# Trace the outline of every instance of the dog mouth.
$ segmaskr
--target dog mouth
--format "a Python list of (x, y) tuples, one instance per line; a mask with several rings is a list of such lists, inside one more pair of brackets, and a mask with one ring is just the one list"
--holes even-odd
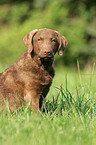
[(53, 58), (53, 55), (46, 55), (42, 58), (49, 59)]
[(43, 62), (53, 62), (54, 58), (54, 56), (52, 55), (45, 55), (47, 56), (42, 56), (37, 58)]
[(54, 55), (50, 54), (51, 55), (43, 55), (39, 57), (38, 58), (38, 59), (43, 60), (49, 60), (50, 58), (50, 60), (54, 58)]

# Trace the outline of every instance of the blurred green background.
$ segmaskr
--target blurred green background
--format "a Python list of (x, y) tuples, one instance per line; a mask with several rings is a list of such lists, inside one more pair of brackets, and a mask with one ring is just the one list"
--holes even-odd
[(87, 69), (93, 66), (94, 65), (92, 64), (96, 62), (96, 11), (96, 0), (0, 0), (0, 70), (4, 69), (15, 61), (21, 56), (23, 52), (27, 50), (27, 49), (24, 45), (23, 41), (23, 37), (29, 32), (35, 29), (44, 28), (51, 28), (51, 29), (59, 31), (61, 34), (65, 36), (68, 41), (68, 46), (64, 53), (65, 54), (61, 57), (57, 55), (55, 57), (55, 61), (54, 65), (57, 66), (64, 65), (62, 66), (72, 67), (76, 67), (77, 65), (77, 59), (78, 59), (80, 66), (81, 69), (87, 68)]

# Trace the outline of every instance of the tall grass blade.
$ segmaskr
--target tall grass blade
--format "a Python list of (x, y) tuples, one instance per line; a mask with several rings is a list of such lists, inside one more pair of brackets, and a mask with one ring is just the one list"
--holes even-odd
[(80, 72), (80, 68), (78, 58), (77, 61), (77, 65), (79, 76), (81, 87), (82, 85), (82, 81)]

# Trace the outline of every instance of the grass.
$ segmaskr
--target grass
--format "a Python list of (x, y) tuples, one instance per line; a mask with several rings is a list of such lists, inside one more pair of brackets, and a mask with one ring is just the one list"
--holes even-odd
[(89, 75), (87, 72), (81, 72), (77, 73), (77, 72), (72, 70), (64, 69), (60, 68), (56, 70), (56, 75), (53, 82), (51, 89), (43, 105), (42, 110), (37, 113), (31, 112), (29, 110), (26, 106), (24, 107), (20, 110), (16, 110), (14, 114), (11, 114), (10, 111), (6, 113), (0, 114), (0, 144), (3, 145), (24, 145), (28, 144), (37, 145), (45, 145), (49, 144), (56, 145), (94, 145), (96, 141), (96, 92), (95, 88), (96, 84), (95, 85), (96, 76), (93, 70)]

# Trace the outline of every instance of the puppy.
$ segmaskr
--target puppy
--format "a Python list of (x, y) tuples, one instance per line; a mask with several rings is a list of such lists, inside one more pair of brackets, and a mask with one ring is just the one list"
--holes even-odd
[(52, 82), (52, 80), (54, 76), (54, 70), (52, 64), (53, 64), (54, 56), (57, 51), (60, 56), (61, 56), (68, 43), (64, 36), (61, 36), (59, 32), (49, 29), (46, 28), (38, 30), (36, 29), (26, 35), (23, 40), (24, 40), (25, 45), (28, 49), (15, 63), (8, 68), (2, 73), (0, 75), (0, 105), (3, 110), (6, 105), (5, 101), (7, 100), (9, 104), (10, 109), (12, 112), (17, 108), (24, 104), (24, 103), (28, 103), (29, 105), (30, 110), (34, 110), (35, 111), (41, 108), (42, 104), (43, 98), (45, 98), (48, 92)]

